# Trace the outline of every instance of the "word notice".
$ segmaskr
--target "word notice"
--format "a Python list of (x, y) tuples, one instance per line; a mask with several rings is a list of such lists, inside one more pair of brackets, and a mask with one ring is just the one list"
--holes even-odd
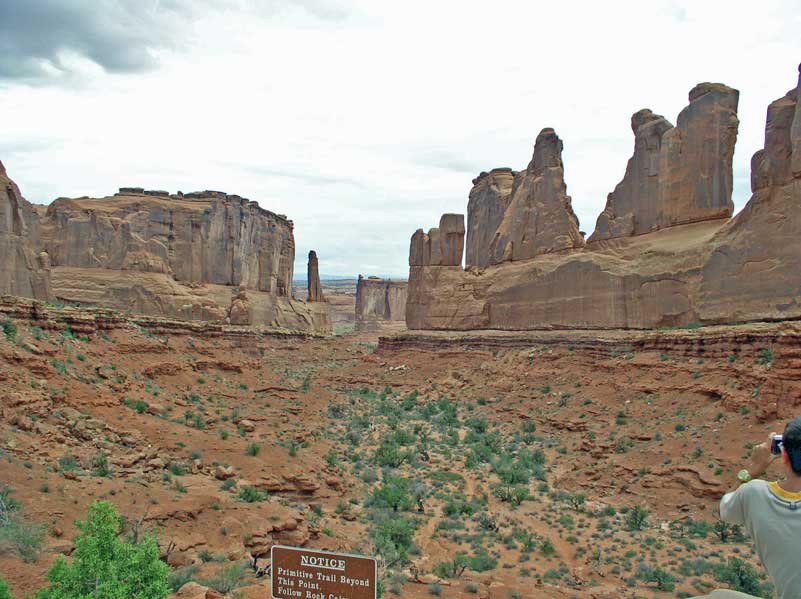
[(273, 599), (377, 599), (377, 563), (375, 559), (363, 556), (311, 550), (285, 546), (273, 546), (271, 550), (271, 587)]

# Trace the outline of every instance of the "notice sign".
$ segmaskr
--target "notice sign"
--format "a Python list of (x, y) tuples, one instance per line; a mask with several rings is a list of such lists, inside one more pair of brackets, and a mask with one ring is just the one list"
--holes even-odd
[(377, 599), (377, 564), (375, 559), (361, 556), (303, 549), (283, 546), (273, 546), (271, 550), (271, 586), (273, 599)]

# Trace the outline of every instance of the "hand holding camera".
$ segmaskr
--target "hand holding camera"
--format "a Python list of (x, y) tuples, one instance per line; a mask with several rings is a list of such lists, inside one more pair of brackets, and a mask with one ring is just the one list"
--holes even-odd
[(766, 442), (754, 447), (751, 456), (751, 463), (747, 469), (751, 477), (757, 477), (764, 473), (770, 465), (773, 460), (781, 454), (782, 435), (771, 431)]

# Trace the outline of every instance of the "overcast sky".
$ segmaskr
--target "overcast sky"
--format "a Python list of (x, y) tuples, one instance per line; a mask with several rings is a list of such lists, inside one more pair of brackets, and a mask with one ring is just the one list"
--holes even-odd
[(734, 167), (736, 209), (748, 201), (750, 156), (763, 144), (766, 105), (795, 86), (801, 53), (801, 10), (796, 0), (610, 2), (305, 0), (0, 0), (0, 158), (29, 201), (45, 204), (60, 196), (106, 196), (122, 185), (185, 191), (213, 189), (242, 195), (294, 220), (297, 249), (296, 273), (304, 273), (307, 250), (317, 249), (322, 274), (407, 276), (408, 241), (415, 229), (436, 226), (442, 212), (465, 212), (472, 177), (495, 166), (526, 167), (535, 137), (543, 127), (554, 127), (564, 142), (565, 180), (583, 231), (591, 232), (608, 193), (621, 178), (634, 145), (629, 116), (645, 106), (674, 122), (696, 82), (719, 81), (740, 90), (740, 127)]

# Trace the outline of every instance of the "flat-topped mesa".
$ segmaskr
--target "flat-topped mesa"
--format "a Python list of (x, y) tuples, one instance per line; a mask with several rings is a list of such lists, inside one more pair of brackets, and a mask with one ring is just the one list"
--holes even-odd
[(407, 296), (407, 281), (387, 279), (371, 276), (366, 278), (359, 274), (356, 292), (355, 317), (357, 330), (380, 330), (382, 325), (389, 323), (405, 323)]
[(5, 167), (0, 161), (0, 259), (0, 295), (6, 294), (22, 296), (45, 300), (53, 299), (51, 286), (49, 257), (38, 249), (39, 235), (38, 216), (33, 207), (22, 195), (18, 187), (7, 175)]
[[(503, 262), (525, 260), (542, 254), (580, 248), (585, 244), (579, 229), (578, 220), (571, 207), (571, 198), (567, 195), (561, 156), (563, 144), (553, 129), (544, 128), (537, 137), (532, 159), (526, 170), (519, 173), (514, 177), (510, 200), (489, 246), (489, 264), (498, 264)], [(479, 233), (482, 225), (476, 222), (478, 229), (468, 236), (486, 237), (487, 232)]]
[(595, 231), (588, 242), (638, 235), (677, 225), (730, 217), (733, 211), (732, 192), (732, 161), (738, 126), (737, 111), (739, 92), (722, 84), (700, 83), (689, 92), (689, 105), (681, 110), (675, 128), (663, 117), (645, 109), (633, 114), (631, 122), (635, 138), (634, 153), (628, 163), (624, 178), (608, 196), (606, 207), (598, 219)]
[(412, 236), (410, 244), (409, 266), (461, 266), (464, 247), (465, 228), (464, 221), (464, 215), (458, 214), (445, 214), (441, 217), (439, 227), (430, 229), (427, 235), (422, 229), (418, 229)]
[(319, 274), (318, 258), (315, 251), (311, 250), (308, 255), (307, 276), (308, 300), (310, 302), (325, 302)]
[(467, 233), (465, 262), (467, 267), (487, 267), (491, 262), (490, 248), (496, 232), (510, 203), (514, 179), (517, 174), (510, 168), (497, 168), (490, 171), (481, 173), (473, 182), (473, 187), (470, 192), (467, 213)]
[(239, 286), (286, 297), (290, 295), (295, 248), (292, 221), (259, 207), (257, 203), (238, 196), (209, 191), (178, 195), (146, 191), (141, 188), (122, 188), (120, 192), (108, 198), (60, 198), (50, 204), (41, 223), (42, 245), (51, 257), (53, 266), (164, 273), (183, 283), (207, 283)]

